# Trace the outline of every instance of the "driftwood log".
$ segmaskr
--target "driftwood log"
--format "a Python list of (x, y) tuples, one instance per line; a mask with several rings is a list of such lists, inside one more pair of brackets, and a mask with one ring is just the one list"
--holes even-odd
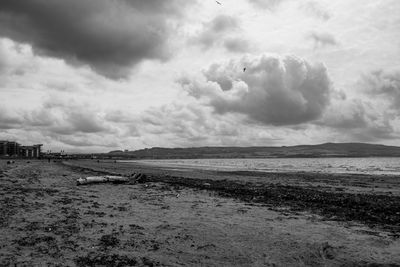
[(120, 176), (102, 175), (104, 176), (94, 176), (82, 178), (78, 178), (76, 182), (77, 182), (77, 185), (95, 184), (100, 183), (112, 183), (116, 184), (121, 183), (127, 183), (132, 184), (139, 183), (143, 183), (147, 181), (147, 178), (145, 174), (139, 173), (133, 173), (130, 177)]
[(136, 183), (143, 183), (147, 182), (147, 176), (145, 174), (139, 173), (132, 173), (134, 174), (130, 174), (132, 175), (130, 176), (132, 180)]
[(131, 180), (127, 177), (119, 176), (94, 176), (90, 177), (82, 178), (77, 179), (77, 185), (93, 184), (100, 183), (108, 183), (106, 182), (115, 183), (125, 183), (130, 181)]

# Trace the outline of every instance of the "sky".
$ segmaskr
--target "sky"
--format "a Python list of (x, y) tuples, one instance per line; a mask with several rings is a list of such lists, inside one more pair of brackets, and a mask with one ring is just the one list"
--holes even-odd
[(105, 152), (122, 149), (134, 150), (150, 147), (243, 146), (273, 146), (338, 142), (364, 142), (400, 146), (400, 1), (392, 0), (200, 0), (1, 0), (0, 6), (0, 140), (17, 141), (25, 145), (42, 143), (44, 150), (75, 152)]

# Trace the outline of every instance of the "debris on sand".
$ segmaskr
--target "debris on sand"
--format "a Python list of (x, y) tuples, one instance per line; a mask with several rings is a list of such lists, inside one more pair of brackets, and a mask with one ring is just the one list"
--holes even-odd
[(92, 252), (85, 256), (82, 256), (75, 259), (76, 265), (79, 266), (133, 266), (137, 266), (138, 262), (136, 258), (134, 257), (129, 257), (125, 255), (111, 254), (98, 254), (94, 252)]
[(152, 182), (161, 182), (175, 186), (182, 186), (192, 188), (211, 190), (217, 192), (220, 196), (236, 198), (246, 202), (263, 203), (274, 206), (288, 207), (294, 212), (307, 211), (321, 215), (330, 220), (347, 221), (357, 221), (373, 227), (379, 226), (388, 231), (394, 233), (400, 233), (400, 228), (399, 224), (400, 218), (400, 197), (387, 195), (351, 194), (353, 193), (321, 191), (314, 187), (304, 187), (291, 185), (271, 184), (266, 185), (244, 184), (235, 181), (202, 179), (197, 179), (174, 176), (156, 176), (149, 180)]
[(132, 173), (131, 175), (131, 179), (136, 183), (143, 183), (147, 182), (147, 176), (145, 174), (141, 173)]
[(325, 259), (327, 259), (331, 260), (335, 258), (337, 253), (336, 254), (335, 248), (331, 246), (328, 242), (324, 242), (321, 246), (320, 248), (320, 252), (321, 256)]
[(101, 247), (105, 248), (112, 247), (116, 247), (120, 242), (118, 238), (114, 235), (113, 234), (109, 234), (107, 235), (103, 235), (100, 239), (100, 243), (99, 243)]
[(84, 178), (78, 178), (76, 182), (77, 182), (77, 185), (95, 184), (100, 183), (114, 183), (112, 184), (127, 183), (131, 184), (140, 183), (144, 183), (147, 181), (147, 177), (145, 174), (139, 173), (133, 173), (130, 177), (122, 176), (107, 175), (97, 176), (92, 176)]
[(94, 176), (83, 178), (78, 178), (77, 181), (77, 185), (93, 184), (100, 183), (108, 183), (106, 182), (113, 183), (125, 183), (130, 181), (131, 180), (127, 177), (119, 176), (112, 176), (106, 175), (104, 176)]

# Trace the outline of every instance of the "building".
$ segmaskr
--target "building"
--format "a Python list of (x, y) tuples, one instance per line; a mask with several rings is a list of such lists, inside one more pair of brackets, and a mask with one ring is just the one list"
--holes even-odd
[(39, 158), (41, 154), (41, 146), (44, 146), (41, 144), (35, 144), (37, 145), (27, 146), (21, 146), (19, 150), (19, 155), (20, 157), (33, 158)]
[(37, 144), (29, 146), (22, 146), (18, 143), (13, 141), (0, 141), (0, 157), (12, 157), (33, 158), (39, 158), (41, 155), (41, 148), (42, 144)]
[(0, 141), (0, 156), (4, 156), (8, 154), (7, 151), (8, 148), (7, 143), (9, 142), (4, 141)]
[(4, 141), (0, 141), (0, 156), (17, 156), (19, 153), (20, 144), (16, 142)]

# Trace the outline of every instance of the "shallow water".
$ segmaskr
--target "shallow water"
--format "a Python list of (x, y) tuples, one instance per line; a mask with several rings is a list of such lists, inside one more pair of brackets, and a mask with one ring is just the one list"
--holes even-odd
[(400, 158), (392, 157), (371, 157), (367, 158), (258, 158), (252, 159), (248, 158), (222, 159), (179, 159), (157, 160), (143, 160), (121, 161), (122, 162), (136, 162), (164, 167), (180, 169), (184, 168), (227, 171), (251, 171), (274, 172), (296, 172), (300, 171), (309, 172), (338, 173), (355, 173), (385, 175), (400, 175)]

